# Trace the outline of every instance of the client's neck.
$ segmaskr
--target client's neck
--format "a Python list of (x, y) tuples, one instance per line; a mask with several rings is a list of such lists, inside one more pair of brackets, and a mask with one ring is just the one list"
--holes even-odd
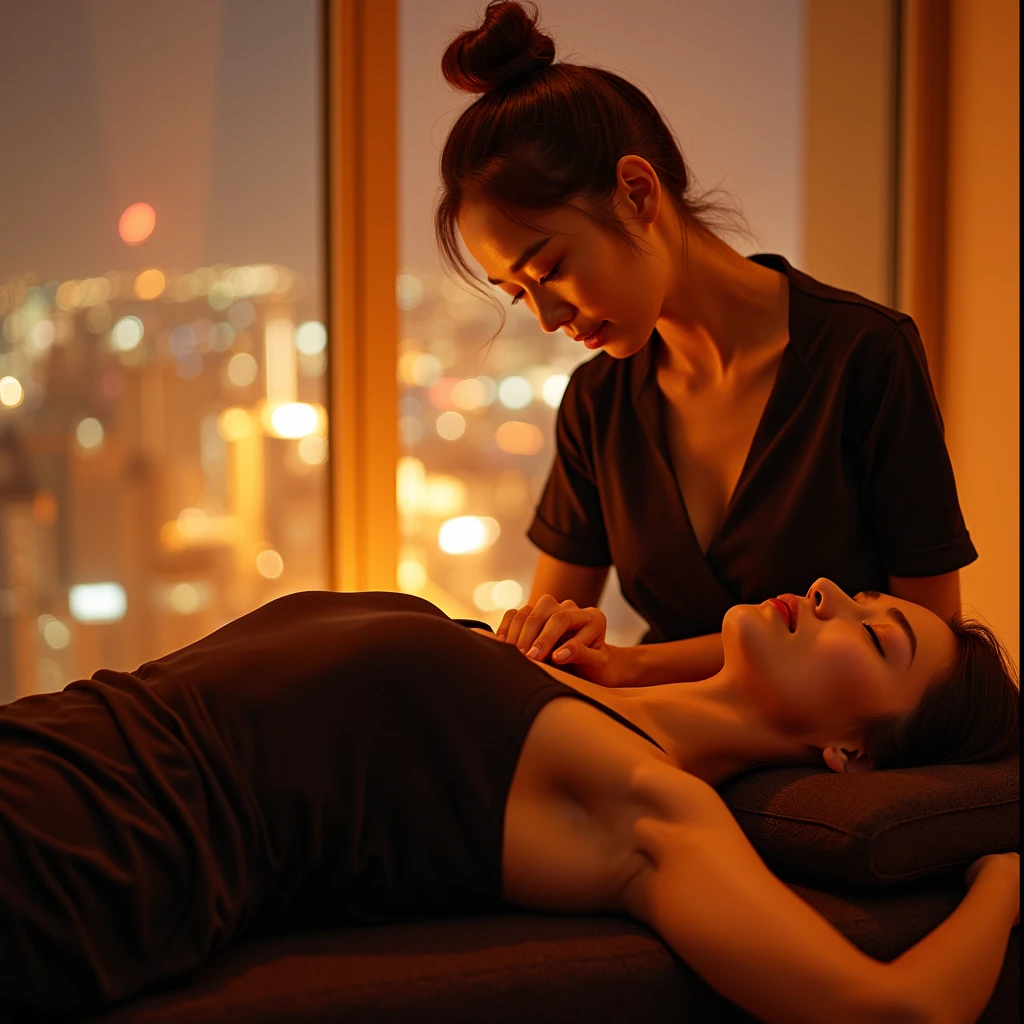
[(823, 765), (820, 754), (805, 739), (784, 733), (774, 727), (752, 707), (741, 691), (723, 672), (705, 681), (662, 685), (633, 691), (632, 696), (643, 704), (649, 721), (656, 727), (667, 753), (683, 769), (715, 786), (755, 764), (786, 761)]

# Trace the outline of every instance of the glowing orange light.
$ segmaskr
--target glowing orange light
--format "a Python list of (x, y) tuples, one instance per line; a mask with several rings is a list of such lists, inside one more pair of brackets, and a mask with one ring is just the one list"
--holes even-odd
[(56, 523), (58, 515), (58, 507), (56, 497), (52, 491), (44, 489), (36, 492), (32, 505), (32, 513), (37, 524), (44, 526), (51, 526)]
[(539, 451), (543, 444), (543, 434), (535, 424), (517, 421), (505, 421), (496, 432), (496, 442), (502, 450), (511, 454), (524, 455), (532, 455)]
[(120, 236), (124, 242), (130, 245), (138, 245), (147, 239), (154, 229), (156, 218), (155, 211), (149, 203), (139, 202), (128, 206), (121, 215), (118, 226)]
[(151, 300), (163, 293), (166, 285), (166, 277), (160, 269), (150, 269), (140, 273), (136, 278), (134, 284), (134, 290), (137, 297), (143, 300)]

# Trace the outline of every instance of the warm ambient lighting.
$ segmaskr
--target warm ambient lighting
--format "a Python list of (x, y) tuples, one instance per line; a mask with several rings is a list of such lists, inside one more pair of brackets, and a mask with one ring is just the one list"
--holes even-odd
[(436, 421), (435, 428), (439, 436), (445, 440), (452, 441), (459, 439), (464, 433), (466, 429), (466, 422), (464, 417), (457, 412), (449, 411), (441, 414)]
[(253, 431), (253, 417), (247, 409), (236, 406), (223, 410), (219, 415), (217, 421), (218, 432), (223, 439), (230, 442), (241, 441)]
[(399, 562), (397, 570), (397, 580), (400, 590), (407, 593), (418, 594), (424, 590), (428, 581), (428, 575), (425, 567), (420, 561), (413, 559), (404, 559)]
[(261, 420), (265, 431), (272, 436), (287, 439), (299, 439), (315, 433), (326, 434), (326, 413), (322, 408), (312, 403), (294, 402), (277, 402), (264, 405), (261, 415)]
[(327, 334), (325, 326), (317, 321), (308, 321), (299, 325), (295, 332), (295, 346), (301, 354), (308, 356), (316, 356), (325, 350), (327, 341)]
[(495, 439), (499, 448), (508, 453), (519, 455), (532, 455), (539, 451), (543, 445), (544, 440), (542, 431), (534, 424), (518, 421), (505, 421), (496, 432)]
[(422, 513), (439, 517), (455, 516), (464, 506), (467, 498), (466, 484), (461, 480), (448, 474), (427, 474), (422, 460), (407, 456), (399, 459), (396, 474), (396, 497), (400, 515), (407, 517)]
[(312, 466), (325, 464), (328, 457), (328, 443), (326, 439), (313, 435), (309, 435), (298, 441), (297, 452), (302, 462)]
[(292, 322), (285, 317), (276, 316), (267, 320), (264, 329), (264, 340), (266, 399), (268, 403), (295, 403), (297, 394), (297, 385), (296, 350), (294, 344), (294, 332)]
[(39, 630), (48, 646), (56, 650), (64, 649), (71, 643), (71, 633), (67, 625), (53, 615), (43, 614), (38, 617), (37, 622)]
[(533, 399), (533, 389), (528, 380), (521, 376), (514, 375), (505, 378), (498, 384), (498, 399), (503, 406), (510, 409), (522, 409), (529, 405)]
[(243, 523), (238, 517), (229, 515), (210, 515), (198, 508), (185, 508), (176, 519), (166, 523), (160, 529), (160, 544), (168, 551), (178, 551), (190, 548), (207, 548), (232, 546), (241, 539), (243, 532)]
[(240, 388), (248, 387), (255, 381), (259, 371), (258, 361), (248, 352), (239, 352), (232, 356), (227, 365), (226, 372), (229, 383), (234, 386)]
[(510, 579), (496, 581), (487, 581), (480, 584), (473, 591), (473, 601), (479, 609), (486, 612), (519, 607), (522, 603), (524, 595), (523, 588), (517, 581)]
[(542, 384), (541, 392), (544, 401), (549, 407), (558, 408), (569, 380), (569, 375), (562, 373), (556, 373), (547, 377)]
[(103, 445), (104, 439), (104, 430), (102, 424), (95, 417), (87, 417), (78, 423), (75, 434), (76, 439), (81, 448), (88, 451), (95, 451)]
[(263, 549), (256, 557), (256, 567), (261, 576), (270, 579), (277, 579), (282, 575), (284, 568), (283, 558), (275, 549)]
[(79, 622), (96, 624), (115, 622), (124, 618), (127, 604), (125, 590), (120, 584), (111, 582), (72, 585), (69, 594), (69, 608), (72, 615)]
[(398, 362), (398, 378), (404, 384), (423, 387), (429, 387), (443, 376), (443, 365), (436, 356), (426, 353), (411, 351), (406, 351), (400, 354)]
[(487, 549), (497, 540), (500, 534), (500, 526), (494, 518), (483, 516), (460, 516), (445, 521), (441, 525), (438, 536), (438, 543), (442, 550), (449, 554), (475, 554)]
[(166, 286), (166, 277), (160, 269), (150, 269), (140, 273), (136, 278), (134, 284), (134, 291), (137, 298), (147, 301), (159, 297), (163, 292)]
[(127, 352), (135, 349), (143, 338), (144, 332), (143, 322), (136, 316), (129, 315), (121, 318), (113, 326), (110, 333), (110, 348), (118, 352)]
[(9, 408), (16, 408), (21, 404), (24, 398), (24, 391), (23, 387), (18, 379), (12, 376), (0, 377), (0, 405)]
[(168, 587), (164, 594), (164, 601), (167, 608), (176, 614), (184, 616), (192, 615), (209, 605), (209, 586), (203, 582), (179, 582)]
[(118, 226), (119, 234), (123, 241), (130, 245), (138, 245), (145, 241), (151, 234), (155, 226), (156, 217), (154, 208), (150, 204), (143, 202), (138, 202), (127, 207), (121, 215)]
[(488, 378), (479, 377), (461, 380), (451, 388), (451, 401), (457, 408), (467, 411), (471, 411), (489, 405), (493, 400), (496, 389), (493, 381)]

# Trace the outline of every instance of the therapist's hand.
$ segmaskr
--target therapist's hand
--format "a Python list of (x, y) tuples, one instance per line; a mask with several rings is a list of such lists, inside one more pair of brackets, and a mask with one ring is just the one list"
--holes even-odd
[(506, 611), (496, 632), (499, 639), (515, 645), (532, 660), (544, 660), (566, 641), (574, 639), (584, 646), (600, 647), (604, 640), (607, 624), (604, 614), (595, 607), (580, 608), (572, 600), (560, 601), (550, 595), (543, 595), (536, 604)]
[(549, 660), (553, 664), (591, 681), (608, 686), (618, 686), (621, 672), (621, 650), (605, 643), (607, 624), (605, 614), (595, 607), (580, 608), (571, 600), (560, 602), (550, 595), (543, 595), (536, 604), (508, 610), (497, 630), (498, 639), (514, 644), (531, 659), (540, 661)]

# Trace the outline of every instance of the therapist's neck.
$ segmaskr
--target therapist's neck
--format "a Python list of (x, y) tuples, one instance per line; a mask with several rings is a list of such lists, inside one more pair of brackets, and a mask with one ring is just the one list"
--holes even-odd
[(789, 290), (785, 275), (747, 259), (705, 228), (686, 219), (679, 222), (678, 243), (672, 246), (677, 255), (656, 327), (665, 344), (662, 359), (663, 370), (711, 381), (726, 375), (736, 362), (751, 353), (776, 346), (787, 327)]

